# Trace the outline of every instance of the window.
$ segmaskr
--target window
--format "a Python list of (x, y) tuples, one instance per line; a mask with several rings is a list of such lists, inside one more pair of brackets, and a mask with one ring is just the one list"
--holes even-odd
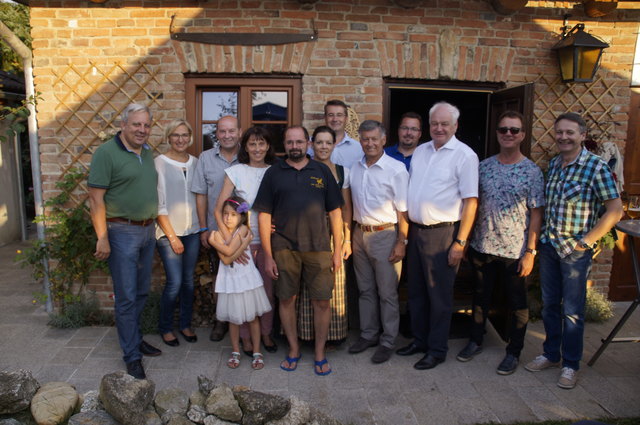
[(193, 125), (195, 142), (190, 151), (195, 155), (214, 146), (216, 125), (219, 118), (226, 115), (238, 116), (241, 128), (245, 129), (255, 125), (263, 126), (271, 129), (276, 153), (284, 153), (281, 137), (283, 130), (289, 125), (300, 124), (302, 120), (301, 103), (301, 81), (299, 77), (259, 78), (203, 77), (199, 75), (194, 77), (186, 76), (187, 120)]

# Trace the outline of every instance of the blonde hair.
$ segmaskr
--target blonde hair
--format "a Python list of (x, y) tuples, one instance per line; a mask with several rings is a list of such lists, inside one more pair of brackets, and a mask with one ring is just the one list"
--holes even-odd
[(190, 138), (188, 146), (190, 146), (194, 143), (193, 136), (193, 131), (191, 126), (186, 120), (182, 119), (177, 119), (170, 122), (165, 129), (165, 139), (169, 144), (169, 137), (179, 126), (183, 125), (187, 128), (189, 132)]

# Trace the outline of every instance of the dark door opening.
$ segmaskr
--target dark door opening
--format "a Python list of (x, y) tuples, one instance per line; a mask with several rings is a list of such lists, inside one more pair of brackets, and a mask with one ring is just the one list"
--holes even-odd
[[(412, 111), (421, 115), (423, 123), (422, 142), (430, 141), (428, 111), (436, 102), (445, 101), (455, 105), (460, 111), (456, 136), (460, 140), (470, 146), (482, 160), (498, 152), (495, 130), (498, 116), (504, 111), (510, 109), (520, 111), (527, 120), (525, 124), (526, 136), (522, 148), (524, 154), (529, 156), (530, 150), (531, 121), (533, 108), (533, 83), (505, 89), (503, 84), (440, 82), (442, 81), (386, 81), (384, 102), (385, 110), (384, 124), (388, 131), (388, 145), (396, 144), (398, 140), (397, 129), (400, 123), (400, 116), (406, 112)], [(463, 260), (457, 276), (454, 293), (454, 310), (469, 312), (473, 290), (473, 278), (471, 268), (467, 262)], [(502, 338), (507, 338), (508, 312), (503, 308), (490, 312), (490, 320)], [(451, 331), (451, 337), (468, 337), (467, 319), (454, 315)], [(502, 300), (505, 294), (495, 293), (494, 299)], [(493, 305), (506, 305), (506, 302), (498, 301)], [(403, 292), (401, 286), (401, 299)]]

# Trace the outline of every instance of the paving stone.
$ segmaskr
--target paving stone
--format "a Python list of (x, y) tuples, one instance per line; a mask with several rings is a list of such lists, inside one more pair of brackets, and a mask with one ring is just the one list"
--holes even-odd
[(524, 402), (518, 394), (518, 390), (510, 386), (505, 382), (487, 382), (479, 381), (472, 384), (490, 407), (494, 414), (499, 418), (500, 422), (509, 423), (519, 421), (535, 421), (537, 418), (533, 412)]

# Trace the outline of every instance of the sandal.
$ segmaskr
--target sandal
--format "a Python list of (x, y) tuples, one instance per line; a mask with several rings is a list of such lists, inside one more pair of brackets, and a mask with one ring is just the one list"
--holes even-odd
[(323, 366), (328, 363), (326, 358), (322, 359), (324, 360), (318, 361), (314, 361), (314, 373), (319, 376), (324, 376), (329, 375), (332, 371), (333, 370), (329, 367), (328, 371), (323, 372), (322, 369)]
[[(292, 357), (286, 356), (285, 360), (280, 364), (280, 368), (285, 371), (290, 372), (294, 371), (297, 369), (298, 363), (302, 356), (302, 355), (297, 356), (299, 357)], [(288, 362), (288, 366), (284, 366), (284, 362)]]
[(264, 365), (263, 355), (261, 353), (257, 352), (253, 354), (252, 368), (255, 370), (259, 370), (263, 369)]
[(232, 369), (237, 369), (240, 363), (240, 353), (238, 352), (232, 352), (230, 357), (227, 363), (227, 366)]

